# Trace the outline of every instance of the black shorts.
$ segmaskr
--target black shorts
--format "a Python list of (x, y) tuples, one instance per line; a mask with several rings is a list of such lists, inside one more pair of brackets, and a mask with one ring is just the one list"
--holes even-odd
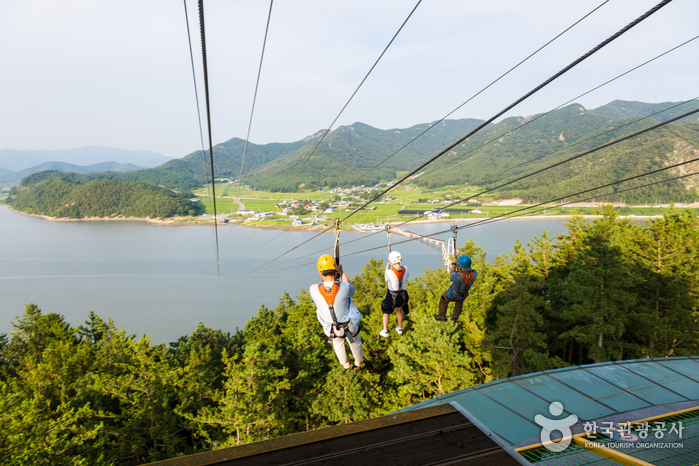
[(394, 298), (388, 290), (384, 299), (381, 304), (382, 314), (391, 314), (395, 308), (402, 308), (404, 315), (407, 315), (409, 311), (409, 304), (408, 306), (409, 297), (407, 291), (400, 291), (395, 299), (395, 305), (394, 302)]

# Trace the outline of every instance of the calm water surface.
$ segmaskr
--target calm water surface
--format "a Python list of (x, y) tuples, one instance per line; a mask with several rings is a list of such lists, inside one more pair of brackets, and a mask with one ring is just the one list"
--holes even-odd
[[(132, 221), (53, 222), (16, 213), (0, 205), (0, 333), (10, 333), (15, 316), (23, 314), (25, 303), (34, 302), (45, 312), (61, 313), (74, 326), (83, 323), (91, 309), (105, 319), (110, 318), (129, 333), (149, 336), (153, 342), (169, 342), (192, 332), (200, 321), (208, 326), (232, 332), (243, 327), (262, 305), (274, 308), (285, 291), (296, 297), (299, 290), (319, 281), (314, 261), (320, 253), (332, 253), (334, 236), (326, 233), (254, 273), (246, 274), (314, 235), (313, 233), (260, 230), (225, 225), (219, 228), (221, 273), (218, 277), (212, 226), (171, 227)], [(459, 245), (471, 237), (487, 251), (489, 260), (511, 250), (516, 239), (526, 242), (546, 229), (551, 234), (565, 232), (564, 219), (514, 219), (462, 230), (458, 238)], [(357, 235), (343, 232), (340, 239), (342, 263), (349, 275), (358, 274), (370, 257), (386, 259), (386, 235), (382, 233), (350, 243)], [(441, 253), (439, 248), (417, 241), (393, 247), (400, 252), (414, 277), (426, 267), (437, 268), (441, 266)], [(438, 231), (448, 230), (450, 223), (405, 226), (414, 232), (446, 239), (450, 234), (434, 235)], [(391, 243), (408, 239), (394, 234)], [(380, 249), (353, 255), (348, 254), (376, 247)]]

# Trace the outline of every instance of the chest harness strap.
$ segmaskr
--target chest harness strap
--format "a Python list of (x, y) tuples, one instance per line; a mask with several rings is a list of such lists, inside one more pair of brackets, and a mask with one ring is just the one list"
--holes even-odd
[(349, 328), (349, 321), (343, 322), (337, 322), (337, 318), (334, 309), (334, 301), (339, 289), (340, 285), (339, 281), (336, 281), (331, 288), (325, 287), (324, 283), (320, 283), (318, 286), (318, 290), (325, 300), (329, 310), (333, 323), (328, 340), (329, 343), (332, 343), (333, 339), (336, 338), (335, 331), (344, 330), (344, 336), (348, 339), (350, 343), (354, 342), (354, 337), (359, 332), (359, 328), (353, 336)]
[(403, 295), (404, 299), (406, 298), (406, 289), (400, 289), (400, 286), (406, 271), (407, 270), (403, 267), (398, 266), (391, 269), (396, 276), (398, 280), (399, 284), (399, 291), (393, 291), (389, 290), (393, 300), (393, 308), (397, 307), (396, 304), (396, 300), (399, 295)]
[(466, 286), (465, 291), (461, 292), (457, 292), (454, 289), (454, 295), (456, 298), (460, 298), (464, 299), (468, 296), (471, 284), (475, 276), (472, 270), (467, 272), (460, 272)]

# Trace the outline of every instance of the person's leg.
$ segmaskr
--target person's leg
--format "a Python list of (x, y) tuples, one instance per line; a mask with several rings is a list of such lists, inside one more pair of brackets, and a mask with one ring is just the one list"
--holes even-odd
[(452, 320), (455, 322), (457, 321), (459, 317), (462, 312), (462, 308), (463, 306), (464, 300), (457, 300), (459, 301), (455, 301), (454, 308), (452, 316)]
[(349, 360), (346, 353), (345, 342), (345, 338), (333, 338), (333, 347), (339, 362), (345, 369), (349, 369), (350, 365)]
[(393, 311), (393, 298), (388, 290), (381, 305), (381, 310), (383, 314), (383, 329), (380, 335), (384, 337), (388, 337), (388, 326), (390, 318), (390, 315)]
[(360, 336), (356, 328), (351, 322), (349, 327), (354, 336), (353, 337), (354, 342), (350, 343), (350, 348), (354, 358), (354, 362), (355, 366), (359, 367), (363, 359), (363, 347)]
[(447, 291), (446, 291), (440, 296), (439, 310), (438, 314), (434, 317), (438, 320), (442, 321), (446, 321), (446, 315), (448, 304), (451, 300), (448, 298)]
[(407, 292), (408, 291), (404, 291), (402, 296), (403, 298), (403, 302), (402, 309), (404, 317), (408, 315), (409, 313), (409, 296)]
[(397, 319), (397, 328), (398, 328), (402, 329), (403, 325), (403, 319), (404, 317), (402, 308), (395, 308), (396, 315)]

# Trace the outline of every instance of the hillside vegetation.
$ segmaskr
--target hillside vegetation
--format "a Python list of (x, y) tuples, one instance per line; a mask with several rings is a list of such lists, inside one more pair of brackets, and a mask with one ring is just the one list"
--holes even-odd
[[(465, 184), (491, 188), (523, 174), (530, 173), (573, 156), (593, 149), (618, 138), (654, 125), (657, 121), (650, 119), (635, 122), (637, 118), (613, 120), (589, 112), (579, 105), (571, 105), (517, 129), (528, 119), (510, 118), (481, 132), (464, 143), (433, 166), (427, 168), (414, 183), (429, 187)], [(699, 157), (699, 123), (682, 123), (665, 126), (549, 170), (496, 191), (500, 197), (520, 197), (526, 200), (544, 200), (568, 195), (577, 191), (641, 174), (683, 161)], [(659, 199), (670, 201), (695, 201), (698, 176), (624, 193), (623, 199), (633, 203)], [(604, 191), (610, 193), (620, 189), (662, 180), (699, 170), (699, 164), (693, 163), (680, 168), (670, 170)], [(611, 196), (606, 200), (619, 200), (619, 196)], [(598, 133), (602, 136), (589, 139)]]
[(83, 183), (75, 182), (56, 175), (32, 184), (26, 184), (19, 188), (14, 188), (6, 203), (13, 208), (26, 213), (44, 215), (56, 218), (128, 217), (147, 218), (164, 218), (179, 215), (195, 215), (201, 208), (200, 204), (189, 199), (194, 195), (190, 193), (175, 193), (166, 189), (137, 182), (121, 182), (103, 179), (97, 179)]
[(341, 369), (315, 315), (315, 307), (306, 289), (293, 298), (285, 293), (274, 310), (263, 307), (235, 336), (200, 324), (196, 330), (168, 345), (152, 345), (147, 338), (137, 338), (91, 312), (85, 324), (74, 328), (59, 314), (42, 312), (37, 304), (28, 304), (9, 336), (0, 335), (0, 455), (5, 465), (135, 465), (378, 416), (419, 402), (485, 382), (570, 365), (640, 358), (696, 355), (699, 348), (699, 253), (699, 219), (690, 211), (675, 211), (642, 225), (618, 218), (607, 208), (593, 224), (580, 217), (569, 218), (567, 235), (550, 238), (545, 232), (525, 246), (517, 242), (511, 252), (488, 261), (483, 250), (470, 241), (458, 249), (472, 257), (479, 274), (458, 321), (438, 322), (432, 319), (441, 294), (450, 284), (446, 270), (429, 270), (408, 282), (411, 310), (404, 325), (404, 334), (381, 338), (382, 316), (379, 307), (385, 293), (384, 262), (372, 260), (351, 280), (356, 290), (353, 299), (361, 313), (365, 360), (358, 371)]
[[(489, 188), (592, 149), (698, 107), (699, 103), (692, 102), (639, 121), (640, 117), (671, 107), (673, 103), (652, 104), (617, 101), (589, 111), (577, 103), (542, 116), (513, 117), (488, 126), (451, 150), (425, 169), (410, 182), (427, 188), (468, 185)], [(372, 186), (379, 182), (390, 182), (421, 165), (482, 124), (482, 119), (444, 120), (436, 125), (423, 124), (403, 129), (381, 130), (359, 122), (332, 130), (309, 158), (323, 132), (319, 132), (299, 141), (289, 143), (249, 144), (246, 156), (243, 183), (259, 190), (278, 192), (285, 189), (304, 162), (308, 160), (289, 187), (289, 192), (306, 191), (327, 187)], [(696, 157), (699, 152), (699, 125), (695, 116), (685, 118), (688, 122), (675, 123), (646, 133), (497, 191), (497, 196), (544, 200), (568, 195), (581, 189), (612, 182)], [(182, 158), (172, 160), (158, 167), (120, 174), (96, 173), (69, 178), (81, 183), (98, 178), (141, 182), (173, 189), (190, 190), (203, 186), (210, 171), (208, 152), (197, 151)], [(695, 202), (697, 176), (625, 193), (622, 199), (633, 202), (654, 201)], [(245, 140), (235, 138), (214, 147), (215, 177), (235, 179), (239, 178)], [(694, 164), (647, 177), (628, 185), (608, 189), (606, 193), (613, 194), (614, 190), (663, 180), (699, 169), (699, 165)], [(405, 149), (385, 160), (406, 144)], [(607, 200), (620, 200), (612, 196)]]

